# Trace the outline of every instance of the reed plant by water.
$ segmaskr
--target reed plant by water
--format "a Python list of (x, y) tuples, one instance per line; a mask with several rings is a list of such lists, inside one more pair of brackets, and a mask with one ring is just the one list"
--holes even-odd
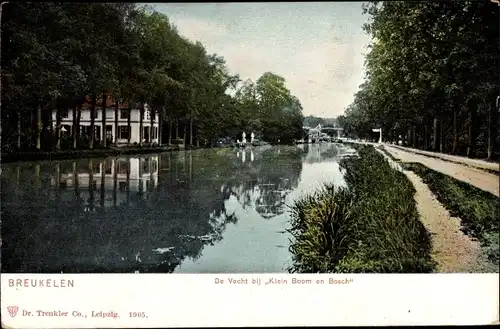
[(313, 273), (420, 273), (431, 272), (435, 266), (430, 256), (431, 244), (429, 235), (420, 221), (414, 198), (415, 190), (404, 174), (392, 168), (384, 157), (371, 146), (356, 146), (359, 157), (342, 159), (341, 164), (346, 170), (345, 177), (347, 188), (327, 186), (314, 194), (300, 199), (292, 207), (290, 234), (294, 237), (290, 249), (294, 257), (294, 264), (289, 268), (290, 272)]

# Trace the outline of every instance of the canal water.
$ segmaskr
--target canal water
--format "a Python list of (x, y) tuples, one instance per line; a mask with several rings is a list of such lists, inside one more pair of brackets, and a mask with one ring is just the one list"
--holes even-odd
[(226, 149), (209, 149), (166, 153), (153, 155), (69, 161), (4, 164), (1, 173), (2, 272), (19, 273), (143, 273), (245, 273), (286, 272), (291, 263), (291, 255), (289, 251), (290, 237), (286, 230), (289, 226), (289, 206), (298, 198), (314, 191), (325, 183), (344, 184), (338, 162), (342, 156), (351, 154), (352, 150), (341, 145), (325, 143), (293, 146), (265, 146), (246, 150)]

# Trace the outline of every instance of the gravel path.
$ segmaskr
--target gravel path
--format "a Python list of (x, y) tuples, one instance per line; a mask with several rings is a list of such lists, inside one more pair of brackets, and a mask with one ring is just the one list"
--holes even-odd
[(480, 249), (480, 242), (474, 241), (463, 233), (460, 229), (460, 219), (456, 217), (452, 217), (440, 202), (436, 198), (419, 176), (410, 171), (403, 171), (413, 184), (416, 190), (415, 199), (417, 203), (417, 208), (420, 215), (420, 220), (431, 234), (432, 250), (431, 255), (438, 265), (436, 271), (441, 273), (460, 272), (478, 272), (480, 269), (479, 261)]
[[(427, 231), (431, 234), (431, 246), (432, 244), (431, 256), (437, 264), (436, 272), (441, 273), (475, 273), (484, 271), (481, 261), (480, 245), (478, 241), (473, 240), (461, 231), (461, 220), (457, 217), (452, 217), (448, 211), (437, 199), (420, 177), (411, 171), (405, 170), (386, 155), (382, 151), (377, 149), (380, 153), (386, 157), (393, 168), (403, 172), (413, 184), (416, 190), (415, 199), (420, 218)], [(398, 158), (401, 159), (395, 152), (391, 152)]]
[(500, 195), (499, 177), (495, 175), (482, 170), (459, 164), (449, 162), (449, 161), (442, 160), (408, 152), (388, 145), (384, 145), (385, 148), (397, 158), (404, 162), (418, 162), (432, 169), (460, 180), (468, 183), (476, 187), (489, 192), (497, 196)]
[(401, 145), (396, 146), (391, 144), (384, 144), (386, 145), (394, 147), (401, 150), (419, 154), (426, 155), (430, 157), (439, 158), (453, 162), (463, 164), (481, 169), (489, 170), (494, 171), (498, 173), (500, 171), (499, 164), (495, 162), (489, 162), (484, 160), (478, 159), (473, 159), (465, 157), (435, 152), (427, 151), (406, 147), (400, 146)]

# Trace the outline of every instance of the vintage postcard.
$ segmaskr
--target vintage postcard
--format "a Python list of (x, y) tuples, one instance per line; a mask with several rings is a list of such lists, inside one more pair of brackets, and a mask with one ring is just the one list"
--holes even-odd
[(3, 2), (1, 8), (1, 321), (4, 328), (65, 328), (389, 325), (477, 325), (499, 323), (499, 166), (500, 142), (499, 1), (473, 1), (433, 1), (186, 3), (116, 3)]

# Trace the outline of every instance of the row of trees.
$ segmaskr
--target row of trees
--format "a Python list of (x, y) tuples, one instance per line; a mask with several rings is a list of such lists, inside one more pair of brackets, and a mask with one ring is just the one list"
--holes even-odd
[[(216, 54), (208, 54), (201, 42), (193, 42), (181, 36), (168, 17), (147, 7), (129, 3), (101, 3), (89, 4), (67, 3), (9, 3), (3, 7), (2, 34), (2, 151), (61, 148), (61, 113), (69, 108), (75, 119), (73, 125), (78, 126), (83, 103), (89, 103), (91, 112), (106, 111), (106, 105), (112, 100), (116, 115), (121, 103), (140, 110), (143, 114), (146, 103), (153, 112), (160, 114), (160, 130), (164, 141), (182, 137), (186, 144), (209, 141), (227, 135), (235, 137), (250, 128), (269, 141), (287, 140), (302, 132), (302, 108), (298, 99), (286, 88), (284, 79), (272, 73), (264, 73), (256, 83), (249, 81), (243, 84), (237, 75), (230, 74), (223, 57)], [(71, 148), (84, 148), (79, 129), (73, 129)], [(106, 146), (106, 139), (96, 141), (96, 133), (89, 133), (87, 147)], [(51, 119), (54, 108), (57, 112), (55, 122)], [(106, 116), (102, 115), (102, 127), (106, 126)], [(94, 114), (89, 131), (94, 131)], [(141, 135), (144, 115), (140, 115)]]
[(316, 127), (319, 123), (323, 126), (336, 126), (338, 121), (334, 118), (326, 118), (318, 117), (311, 115), (304, 117), (303, 123), (305, 127)]
[(487, 0), (475, 1), (465, 1), (371, 2), (364, 7), (364, 12), (371, 16), (371, 21), (363, 27), (373, 38), (370, 52), (366, 56), (366, 79), (355, 96), (355, 100), (346, 110), (345, 116), (339, 118), (347, 133), (364, 138), (370, 138), (371, 129), (382, 127), (385, 141), (395, 142), (401, 139), (404, 144), (423, 149), (482, 157), (495, 158), (497, 145), (499, 140), (496, 134), (498, 117), (495, 103), (499, 91), (498, 50), (499, 30), (499, 9), (497, 5)]

